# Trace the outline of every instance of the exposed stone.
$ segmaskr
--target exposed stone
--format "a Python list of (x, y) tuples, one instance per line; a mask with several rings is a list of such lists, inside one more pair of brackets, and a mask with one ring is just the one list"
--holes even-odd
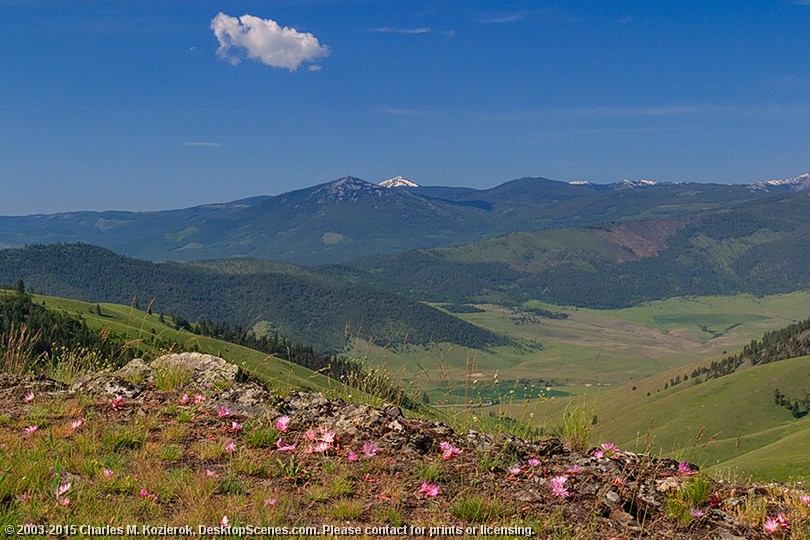
[(150, 385), (154, 383), (155, 373), (153, 368), (140, 358), (135, 358), (114, 373), (115, 376), (138, 385)]
[(70, 386), (69, 393), (79, 393), (98, 394), (112, 396), (119, 395), (126, 398), (135, 398), (143, 393), (144, 388), (138, 385), (133, 384), (121, 378), (115, 376), (106, 371), (95, 373), (80, 377)]
[(190, 383), (195, 386), (204, 388), (223, 383), (234, 382), (239, 371), (238, 366), (218, 357), (208, 354), (192, 352), (165, 354), (152, 362), (150, 367), (156, 372), (163, 370), (185, 370), (189, 372)]

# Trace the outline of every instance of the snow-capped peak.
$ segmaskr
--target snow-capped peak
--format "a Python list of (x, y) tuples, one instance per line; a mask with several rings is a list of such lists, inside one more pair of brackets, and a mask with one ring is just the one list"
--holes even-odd
[(768, 180), (757, 182), (750, 185), (754, 189), (771, 189), (780, 190), (801, 191), (810, 190), (810, 173), (806, 173), (799, 176), (791, 178), (775, 180)]
[(419, 187), (417, 184), (401, 176), (397, 176), (381, 182), (378, 185), (382, 187), (390, 188), (413, 187)]
[(591, 186), (594, 185), (590, 182), (586, 180), (575, 180), (568, 183), (571, 185), (587, 186)]
[(614, 184), (614, 189), (627, 189), (640, 188), (651, 187), (656, 186), (660, 184), (658, 181), (646, 179), (633, 180), (623, 179), (623, 180)]

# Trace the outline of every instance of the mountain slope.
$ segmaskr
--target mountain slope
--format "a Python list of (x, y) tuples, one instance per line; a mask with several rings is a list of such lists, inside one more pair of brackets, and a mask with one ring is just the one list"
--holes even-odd
[[(684, 216), (609, 223), (587, 227), (513, 233), (461, 246), (368, 258), (350, 263), (344, 273), (355, 272), (354, 278), (383, 283), (397, 291), (438, 302), (493, 301), (498, 302), (521, 302), (532, 299), (558, 304), (597, 308), (626, 307), (643, 301), (685, 295), (711, 295), (747, 292), (760, 295), (810, 289), (810, 192), (775, 195), (725, 209)], [(650, 193), (660, 188), (652, 187), (638, 193)]]

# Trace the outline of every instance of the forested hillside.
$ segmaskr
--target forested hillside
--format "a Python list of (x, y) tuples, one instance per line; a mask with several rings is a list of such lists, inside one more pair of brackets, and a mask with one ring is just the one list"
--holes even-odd
[(111, 302), (125, 304), (135, 301), (144, 309), (151, 303), (153, 311), (183, 313), (193, 321), (202, 318), (248, 326), (264, 321), (271, 334), (278, 333), (296, 342), (310, 343), (319, 351), (339, 351), (351, 338), (371, 339), (383, 345), (410, 344), (427, 344), (432, 341), (451, 342), (477, 348), (504, 343), (504, 338), (419, 302), (361, 284), (350, 285), (302, 271), (298, 276), (287, 267), (281, 272), (244, 273), (220, 272), (214, 268), (176, 263), (155, 263), (123, 257), (105, 249), (80, 244), (40, 246), (0, 251), (0, 282), (12, 283), (21, 278), (36, 292), (95, 302)]
[(810, 288), (810, 223), (806, 218), (810, 213), (810, 193), (797, 193), (698, 216), (658, 219), (632, 223), (610, 223), (582, 228), (514, 233), (464, 246), (369, 258), (340, 267), (324, 268), (337, 275), (386, 285), (399, 293), (438, 302), (487, 301), (505, 303), (538, 299), (550, 303), (603, 309), (626, 307), (645, 301), (677, 296), (733, 294), (743, 292), (759, 295), (789, 292)]

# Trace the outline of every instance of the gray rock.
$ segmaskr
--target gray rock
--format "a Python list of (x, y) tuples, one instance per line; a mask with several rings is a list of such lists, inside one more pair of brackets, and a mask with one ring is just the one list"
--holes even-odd
[(235, 381), (239, 370), (238, 366), (232, 364), (221, 358), (207, 354), (192, 352), (165, 354), (152, 362), (150, 367), (156, 372), (163, 370), (184, 370), (188, 371), (191, 384), (200, 387), (208, 387), (213, 385)]
[(154, 369), (140, 358), (135, 358), (114, 373), (115, 376), (128, 381), (134, 384), (143, 385), (154, 383), (155, 374)]
[(80, 393), (97, 394), (111, 396), (119, 395), (126, 398), (134, 398), (143, 393), (144, 388), (138, 385), (133, 384), (111, 374), (107, 370), (80, 377), (70, 386), (69, 393)]

